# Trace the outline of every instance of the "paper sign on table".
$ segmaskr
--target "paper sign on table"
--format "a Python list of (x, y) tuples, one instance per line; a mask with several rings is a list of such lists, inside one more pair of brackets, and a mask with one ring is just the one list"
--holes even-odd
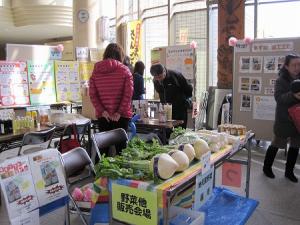
[(17, 217), (20, 217), (21, 214), (25, 214), (39, 207), (37, 196), (34, 187), (32, 174), (31, 173), (29, 161), (27, 156), (24, 156), (5, 160), (0, 166), (1, 187), (4, 197), (6, 204), (7, 209), (10, 220)]
[(212, 167), (211, 165), (206, 173), (200, 173), (196, 178), (195, 194), (195, 198), (194, 202), (193, 207), (194, 210), (198, 210), (206, 201), (211, 195), (212, 193), (213, 187), (214, 169), (213, 164)]
[(63, 171), (57, 149), (48, 149), (37, 153), (29, 155), (29, 159), (30, 163), (35, 186), (40, 205), (42, 206), (59, 199), (68, 195), (67, 190), (65, 179), (63, 173)]
[(207, 173), (210, 169), (210, 165), (211, 151), (210, 151), (206, 153), (201, 156), (202, 170), (202, 174), (203, 174)]
[(113, 183), (112, 186), (112, 216), (116, 219), (130, 224), (141, 225), (141, 224), (146, 225), (157, 225), (157, 211), (158, 213), (157, 204), (157, 196), (155, 192), (152, 192), (138, 189), (120, 185)]
[(25, 214), (21, 214), (21, 216), (14, 218), (11, 221), (11, 225), (35, 225), (40, 224), (39, 213), (39, 209), (37, 209), (33, 211)]

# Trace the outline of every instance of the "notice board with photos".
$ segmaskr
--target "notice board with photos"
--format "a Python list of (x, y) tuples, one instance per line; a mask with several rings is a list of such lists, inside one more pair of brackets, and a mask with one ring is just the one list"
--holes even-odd
[(242, 124), (246, 126), (248, 130), (252, 130), (255, 134), (256, 140), (272, 140), (273, 134), (273, 127), (275, 115), (276, 102), (274, 98), (274, 91), (276, 79), (278, 78), (278, 73), (284, 62), (285, 56), (291, 53), (300, 53), (300, 38), (282, 38), (278, 39), (256, 39), (250, 44), (246, 44), (239, 40), (234, 48), (233, 81), (233, 110), (232, 121), (236, 124)]

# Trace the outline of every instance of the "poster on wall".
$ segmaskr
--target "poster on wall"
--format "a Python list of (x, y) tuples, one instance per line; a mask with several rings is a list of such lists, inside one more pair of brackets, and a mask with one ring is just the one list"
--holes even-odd
[(30, 100), (32, 105), (48, 104), (55, 103), (56, 101), (55, 79), (54, 78), (54, 65), (53, 61), (39, 61), (33, 60), (35, 61), (29, 61), (27, 62), (28, 70), (29, 86)]
[(90, 78), (92, 74), (94, 67), (94, 63), (90, 62), (79, 62), (79, 70), (80, 84), (82, 85), (86, 83)]
[(128, 32), (127, 30), (128, 37), (127, 37), (129, 49), (129, 55), (131, 64), (134, 66), (137, 61), (142, 58), (142, 50), (141, 35), (142, 30), (141, 29), (142, 25), (142, 21), (141, 20), (138, 20), (134, 21), (128, 22)]
[(275, 96), (254, 96), (253, 103), (253, 119), (262, 120), (271, 120), (271, 121), (275, 119), (275, 111), (276, 103), (274, 97)]
[(187, 44), (186, 46), (173, 46), (167, 47), (166, 52), (166, 67), (169, 69), (177, 71), (182, 73), (185, 78), (190, 80), (194, 79), (194, 63), (195, 65), (194, 58), (194, 49), (190, 48)]
[(0, 166), (0, 170), (1, 188), (5, 201), (8, 213), (10, 220), (20, 218), (22, 214), (28, 213), (39, 207), (39, 204), (36, 192), (34, 188), (33, 182), (33, 178), (31, 173), (29, 161), (27, 156), (23, 156), (5, 160)]
[(0, 106), (11, 106), (26, 105), (30, 104), (29, 97), (28, 85), (27, 66), (25, 62), (16, 62), (0, 61)]
[(31, 166), (32, 174), (34, 178), (34, 183), (38, 198), (40, 206), (42, 206), (59, 199), (68, 195), (66, 184), (62, 167), (58, 151), (55, 149), (48, 149), (29, 155), (29, 161)]
[(79, 75), (79, 66), (78, 62), (66, 61), (55, 61), (55, 70), (56, 80), (57, 100), (58, 102), (67, 101), (72, 101), (76, 102), (81, 100), (80, 84)]

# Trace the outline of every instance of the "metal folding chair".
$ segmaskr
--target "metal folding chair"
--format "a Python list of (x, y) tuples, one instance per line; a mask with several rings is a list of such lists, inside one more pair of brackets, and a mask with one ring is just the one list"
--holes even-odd
[(44, 131), (35, 132), (31, 132), (25, 133), (23, 137), (22, 144), (20, 147), (17, 155), (19, 156), (22, 154), (27, 154), (41, 150), (45, 149), (44, 147), (38, 146), (37, 146), (30, 148), (27, 149), (22, 152), (23, 147), (29, 145), (39, 145), (44, 143), (49, 142), (46, 148), (49, 148), (55, 131), (56, 126), (52, 128)]
[(126, 132), (124, 129), (120, 128), (112, 130), (98, 133), (95, 133), (92, 138), (93, 146), (100, 160), (101, 158), (101, 149), (109, 148), (109, 155), (112, 156), (116, 153), (112, 151), (114, 151), (116, 145), (120, 145), (124, 144), (124, 148), (126, 146), (128, 141), (128, 137)]
[[(84, 183), (84, 181), (94, 181), (94, 173), (95, 175), (94, 165), (91, 160), (85, 149), (79, 147), (71, 150), (61, 155), (62, 162), (64, 169), (65, 177), (68, 188), (68, 191), (69, 197), (71, 201), (74, 206), (76, 211), (79, 215), (83, 223), (83, 224), (88, 225), (88, 223), (83, 215), (88, 213), (83, 213), (72, 196), (72, 192), (76, 185), (78, 185), (82, 186)], [(78, 173), (84, 171), (86, 167), (90, 167), (89, 168), (92, 172), (89, 177), (84, 177), (84, 179), (79, 179), (75, 181), (74, 182), (74, 177), (78, 176)], [(70, 221), (70, 209), (68, 204), (67, 208), (68, 214), (68, 221)]]

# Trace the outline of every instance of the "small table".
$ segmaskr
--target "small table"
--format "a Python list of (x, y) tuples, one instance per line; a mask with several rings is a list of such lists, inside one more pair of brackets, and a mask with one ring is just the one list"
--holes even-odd
[(149, 119), (145, 120), (141, 120), (136, 122), (136, 127), (138, 132), (145, 133), (151, 132), (156, 129), (162, 131), (162, 142), (164, 145), (167, 144), (167, 137), (166, 130), (168, 129), (172, 129), (184, 123), (184, 121), (182, 120), (171, 120), (164, 122), (159, 122), (159, 120), (157, 119)]

